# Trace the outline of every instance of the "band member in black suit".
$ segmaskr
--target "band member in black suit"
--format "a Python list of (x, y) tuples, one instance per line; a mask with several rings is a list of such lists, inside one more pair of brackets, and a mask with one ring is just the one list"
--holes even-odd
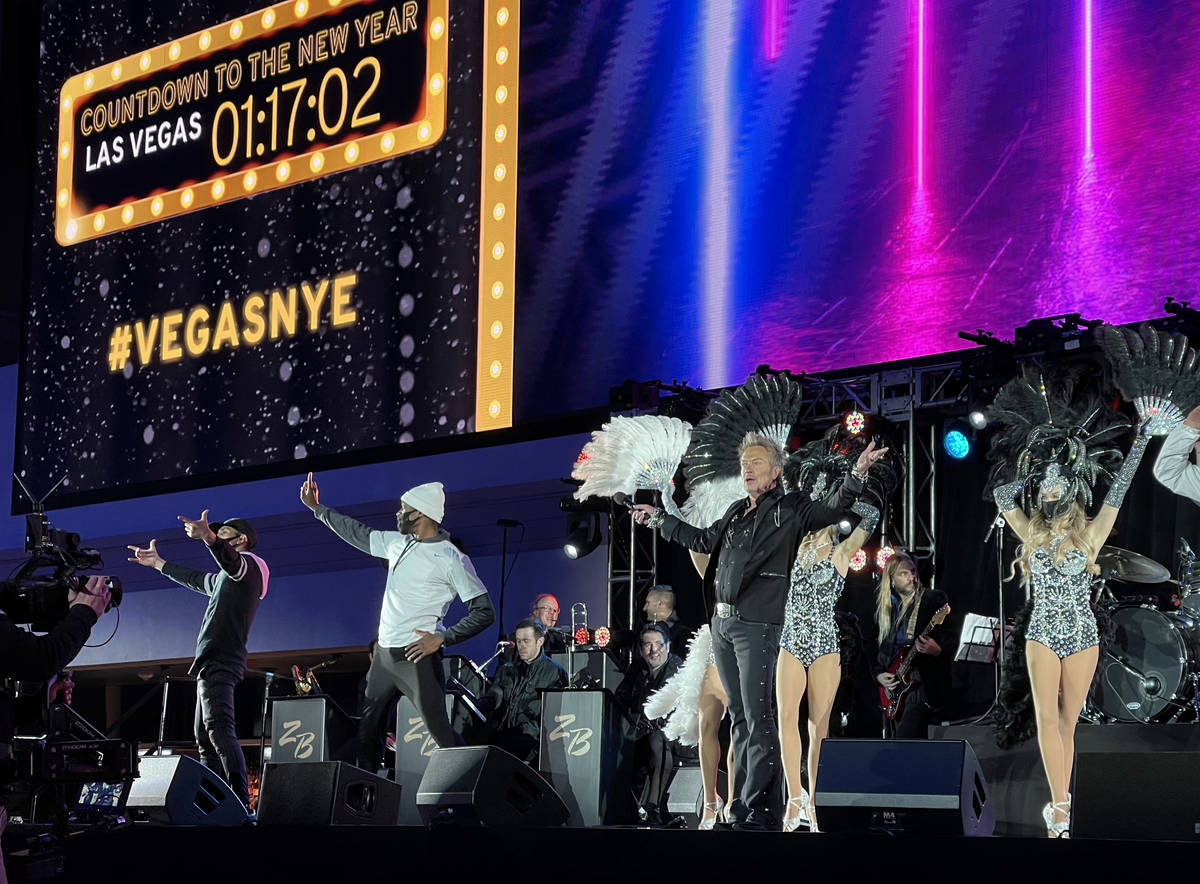
[(910, 644), (917, 657), (908, 675), (916, 684), (904, 697), (898, 717), (890, 722), (884, 717), (885, 736), (906, 739), (924, 739), (937, 711), (941, 709), (949, 690), (951, 653), (947, 653), (947, 647), (952, 638), (944, 624), (934, 627), (927, 638), (920, 635), (938, 610), (948, 603), (946, 593), (923, 587), (914, 560), (905, 553), (897, 552), (886, 563), (876, 594), (875, 628), (877, 651), (873, 664), (873, 672), (878, 683), (890, 691), (899, 687), (896, 677), (888, 671), (902, 650)]
[(545, 630), (540, 621), (530, 618), (518, 623), (514, 631), (515, 645), (515, 659), (502, 665), (497, 672), (488, 691), (478, 702), (480, 710), (488, 717), (487, 742), (505, 749), (528, 763), (536, 758), (539, 744), (541, 711), (541, 691), (567, 687), (567, 672), (544, 653)]
[(662, 624), (651, 623), (642, 626), (638, 642), (639, 656), (626, 673), (615, 693), (616, 703), (626, 714), (633, 728), (634, 747), (634, 792), (648, 825), (659, 828), (673, 822), (664, 817), (670, 783), (674, 775), (676, 754), (688, 754), (679, 744), (667, 738), (662, 732), (662, 721), (648, 719), (644, 710), (646, 699), (677, 673), (682, 663), (682, 658), (671, 652), (669, 633)]
[(705, 529), (696, 528), (675, 517), (645, 505), (635, 507), (635, 520), (659, 529), (664, 538), (710, 556), (704, 577), (705, 599), (712, 616), (713, 647), (717, 668), (729, 694), (736, 793), (726, 813), (737, 828), (779, 830), (782, 818), (781, 763), (777, 727), (772, 712), (774, 676), (789, 575), (800, 538), (815, 529), (839, 522), (861, 491), (868, 467), (888, 450), (869, 445), (860, 456), (831, 508), (811, 500), (808, 495), (785, 493), (780, 484), (785, 453), (771, 437), (753, 432), (746, 434), (739, 447), (740, 472), (746, 497), (733, 504), (719, 521)]

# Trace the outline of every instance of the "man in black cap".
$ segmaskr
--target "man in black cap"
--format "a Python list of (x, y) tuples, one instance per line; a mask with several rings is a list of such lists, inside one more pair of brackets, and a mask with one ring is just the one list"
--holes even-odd
[(197, 520), (179, 516), (187, 537), (204, 542), (220, 569), (214, 574), (166, 561), (159, 555), (153, 538), (146, 549), (130, 546), (134, 554), (129, 560), (158, 570), (165, 576), (184, 587), (206, 594), (209, 600), (197, 639), (196, 657), (188, 673), (197, 678), (195, 730), (201, 761), (214, 772), (222, 772), (235, 794), (249, 808), (249, 798), (245, 760), (235, 731), (234, 690), (245, 674), (247, 636), (261, 599), (266, 595), (269, 577), (267, 563), (249, 551), (256, 547), (256, 534), (250, 523), (240, 517), (209, 524), (207, 508)]

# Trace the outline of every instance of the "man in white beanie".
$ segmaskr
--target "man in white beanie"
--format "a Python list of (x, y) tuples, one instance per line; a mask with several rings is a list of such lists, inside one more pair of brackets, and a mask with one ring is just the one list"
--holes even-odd
[[(358, 766), (376, 772), (383, 758), (383, 733), (388, 713), (400, 693), (408, 697), (422, 715), (431, 737), (443, 748), (460, 742), (449, 722), (446, 711), (442, 648), (475, 636), (494, 622), (494, 612), (486, 590), (468, 557), (451, 543), (449, 534), (439, 528), (444, 516), (445, 496), (442, 483), (425, 483), (402, 494), (396, 531), (378, 531), (318, 503), (318, 487), (310, 472), (300, 491), (300, 501), (343, 540), (361, 550), (389, 562), (381, 612), (377, 648), (369, 668), (359, 732)], [(469, 612), (455, 624), (445, 629), (442, 620), (456, 596), (466, 604)]]

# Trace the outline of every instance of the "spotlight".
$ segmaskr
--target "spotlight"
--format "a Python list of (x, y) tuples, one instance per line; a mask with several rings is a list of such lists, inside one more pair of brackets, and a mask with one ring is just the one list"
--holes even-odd
[(977, 430), (983, 430), (988, 426), (989, 420), (987, 414), (981, 409), (973, 409), (968, 415), (968, 421), (973, 428)]
[(967, 457), (971, 453), (974, 430), (966, 420), (956, 419), (947, 422), (944, 429), (943, 444), (944, 449), (951, 458), (961, 460)]
[(849, 564), (850, 569), (856, 572), (862, 571), (866, 567), (867, 561), (867, 554), (863, 549), (859, 549), (852, 557)]
[(852, 434), (856, 435), (862, 432), (866, 424), (865, 416), (860, 412), (856, 410), (848, 414), (845, 419), (844, 423), (846, 430)]
[(877, 552), (875, 556), (875, 564), (877, 568), (882, 569), (895, 552), (894, 548), (889, 545), (881, 547)]
[(596, 549), (600, 542), (600, 525), (599, 514), (594, 512), (569, 513), (567, 521), (567, 534), (563, 549), (565, 554), (572, 559), (582, 558)]
[(576, 628), (573, 634), (574, 642), (577, 645), (586, 645), (590, 643), (590, 637), (588, 628), (585, 626), (581, 626)]
[(594, 642), (597, 647), (603, 648), (608, 646), (611, 641), (611, 632), (607, 626), (601, 626), (596, 628), (594, 635)]

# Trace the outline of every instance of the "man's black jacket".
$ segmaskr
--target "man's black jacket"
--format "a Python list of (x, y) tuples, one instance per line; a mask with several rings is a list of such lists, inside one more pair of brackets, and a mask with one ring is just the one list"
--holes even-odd
[(659, 727), (658, 723), (647, 719), (643, 711), (646, 700), (651, 694), (658, 690), (678, 671), (683, 661), (678, 655), (671, 653), (656, 674), (652, 674), (648, 666), (643, 659), (639, 658), (634, 661), (618, 686), (614, 696), (615, 702), (627, 715), (635, 730), (635, 736), (639, 738), (645, 736)]
[(542, 653), (531, 663), (527, 664), (518, 658), (515, 662), (505, 663), (496, 674), (488, 691), (479, 701), (479, 708), (488, 718), (488, 731), (493, 734), (516, 731), (538, 740), (541, 710), (540, 690), (566, 688), (568, 677), (564, 668)]
[(37, 636), (20, 628), (6, 615), (0, 612), (0, 677), (34, 681), (47, 680), (65, 667), (79, 652), (89, 637), (91, 628), (97, 621), (97, 614), (88, 605), (78, 604), (70, 607), (67, 616), (45, 636)]
[[(790, 571), (800, 542), (807, 533), (836, 523), (850, 515), (848, 509), (862, 492), (862, 483), (851, 474), (844, 480), (832, 507), (811, 500), (808, 495), (798, 492), (785, 493), (779, 486), (759, 497), (753, 517), (754, 525), (750, 555), (733, 599), (740, 618), (749, 622), (779, 624), (783, 621)], [(660, 530), (664, 538), (698, 552), (710, 555), (703, 582), (706, 607), (711, 618), (717, 598), (714, 581), (723, 542), (730, 522), (748, 506), (749, 499), (745, 498), (733, 504), (719, 521), (705, 529), (697, 528), (671, 515), (666, 515)]]

